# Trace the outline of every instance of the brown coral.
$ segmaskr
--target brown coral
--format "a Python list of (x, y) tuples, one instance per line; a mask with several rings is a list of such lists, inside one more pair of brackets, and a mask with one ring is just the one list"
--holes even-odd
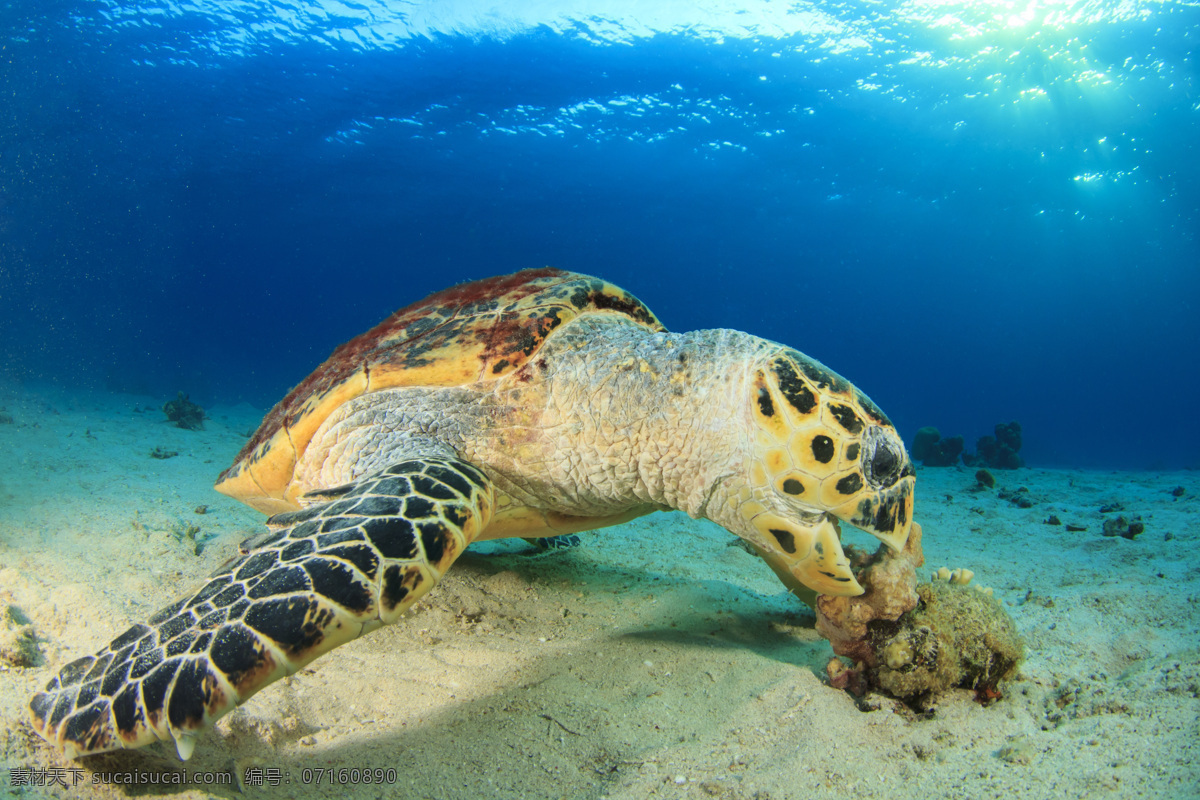
[(818, 597), (816, 629), (831, 642), (835, 654), (854, 660), (854, 667), (831, 663), (827, 667), (831, 685), (862, 694), (868, 685), (923, 707), (943, 691), (955, 686), (975, 689), (980, 697), (992, 699), (998, 696), (997, 683), (1012, 676), (1023, 655), (1023, 646), (1014, 624), (1001, 605), (988, 594), (968, 586), (972, 573), (968, 570), (950, 571), (944, 567), (932, 583), (917, 585), (916, 569), (923, 564), (920, 526), (915, 523), (907, 545), (899, 555), (880, 547), (857, 576), (866, 591), (859, 597)]
[(874, 685), (895, 696), (914, 699), (920, 705), (951, 687), (972, 688), (983, 701), (999, 697), (998, 683), (1013, 676), (1023, 656), (1023, 645), (1013, 622), (1000, 603), (989, 594), (975, 589), (965, 582), (935, 580), (917, 587), (921, 605), (905, 616), (878, 650), (886, 656), (870, 677)]
[(921, 545), (922, 533), (920, 524), (914, 523), (904, 550), (897, 554), (885, 546), (880, 547), (857, 576), (865, 592), (858, 597), (836, 597), (821, 594), (816, 600), (817, 630), (830, 641), (835, 653), (875, 667), (878, 663), (877, 656), (867, 639), (868, 624), (876, 620), (895, 621), (918, 604), (916, 569), (925, 563)]

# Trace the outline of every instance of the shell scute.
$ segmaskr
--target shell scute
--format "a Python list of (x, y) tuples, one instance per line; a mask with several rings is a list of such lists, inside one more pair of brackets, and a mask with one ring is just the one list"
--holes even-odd
[(449, 387), (496, 381), (526, 365), (556, 328), (587, 312), (622, 315), (657, 332), (664, 329), (647, 307), (626, 291), (595, 278), (548, 268), (519, 272), (450, 287), (398, 311), (372, 329), (338, 347), (329, 358), (275, 406), (229, 468), (219, 477), (216, 489), (268, 513), (277, 513), (297, 507), (286, 492), (294, 468), (321, 424), (339, 405), (369, 392), (405, 386)]

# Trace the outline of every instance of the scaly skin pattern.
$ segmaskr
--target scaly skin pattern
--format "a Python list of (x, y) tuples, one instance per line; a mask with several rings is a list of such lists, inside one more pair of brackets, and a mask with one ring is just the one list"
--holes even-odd
[(911, 522), (913, 471), (896, 431), (868, 398), (817, 362), (779, 344), (727, 329), (678, 334), (649, 331), (616, 318), (584, 316), (561, 328), (530, 363), (501, 382), (445, 389), (396, 389), (358, 397), (328, 417), (294, 472), (300, 493), (353, 480), (385, 466), (395, 456), (432, 440), (484, 469), (497, 487), (497, 517), (483, 537), (545, 535), (599, 527), (660, 508), (711, 519), (750, 542), (771, 564), (817, 592), (840, 595), (861, 593), (839, 543), (838, 519), (872, 533), (896, 549), (902, 548)]
[(294, 509), (300, 502), (291, 473), (309, 446), (317, 428), (343, 405), (363, 395), (401, 387), (444, 387), (480, 386), (504, 379), (540, 355), (540, 347), (557, 337), (559, 330), (582, 315), (596, 315), (657, 331), (664, 329), (648, 308), (625, 290), (596, 278), (550, 269), (537, 269), (481, 280), (445, 289), (400, 310), (370, 330), (344, 344), (272, 409), (229, 469), (220, 476), (216, 489), (269, 514)]
[(33, 725), (44, 738), (62, 748), (68, 757), (134, 747), (173, 737), (181, 758), (190, 757), (197, 734), (266, 685), (297, 670), (329, 650), (396, 619), (431, 588), (489, 520), (493, 501), (490, 485), (481, 471), (455, 459), (408, 459), (353, 485), (329, 490), (310, 509), (274, 516), (268, 523), (272, 529), (249, 551), (227, 562), (196, 591), (158, 612), (145, 624), (134, 625), (97, 654), (70, 662), (31, 702)]
[[(902, 549), (911, 525), (914, 477), (911, 464), (891, 423), (860, 391), (819, 363), (782, 345), (729, 329), (668, 334), (634, 297), (596, 279), (542, 270), (482, 283), (503, 286), (506, 306), (480, 299), (478, 284), (452, 290), (467, 305), (451, 310), (439, 305), (435, 330), (471, 331), (473, 369), (441, 363), (453, 339), (430, 339), (415, 306), (403, 310), (344, 355), (369, 353), (377, 369), (359, 371), (337, 354), (310, 379), (322, 410), (317, 419), (302, 413), (310, 401), (295, 391), (275, 410), (217, 487), (261, 509), (280, 512), (267, 521), (271, 531), (192, 593), (124, 634), (102, 651), (67, 665), (30, 704), (34, 728), (72, 757), (173, 738), (182, 758), (190, 755), (197, 735), (258, 690), (340, 644), (393, 621), (431, 587), (472, 540), (512, 536), (541, 537), (606, 527), (661, 508), (708, 518), (748, 541), (797, 596), (862, 594), (840, 544), (840, 521), (869, 531), (894, 549)], [(384, 371), (399, 360), (378, 347), (383, 338), (423, 342), (422, 358), (407, 344), (405, 367), (432, 378), (416, 385)], [(479, 321), (501, 319), (507, 332), (500, 339)]]
[(749, 419), (742, 422), (743, 435), (733, 434), (730, 416), (748, 416), (744, 396), (748, 373), (744, 360), (771, 345), (735, 331), (716, 330), (685, 334), (652, 333), (616, 318), (584, 318), (567, 325), (539, 352), (540, 357), (509, 378), (493, 383), (445, 389), (395, 389), (364, 396), (343, 405), (317, 433), (294, 473), (301, 492), (350, 481), (387, 465), (397, 450), (408, 450), (432, 439), (484, 469), (497, 486), (500, 509), (533, 509), (595, 519), (632, 510), (679, 509), (701, 517), (715, 481), (729, 470), (745, 445)]

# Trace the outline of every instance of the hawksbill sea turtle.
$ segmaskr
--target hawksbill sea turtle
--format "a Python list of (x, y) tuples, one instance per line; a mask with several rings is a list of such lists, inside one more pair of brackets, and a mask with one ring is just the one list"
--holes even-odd
[(794, 349), (731, 329), (671, 334), (634, 295), (594, 277), (541, 268), (450, 287), (398, 312), (344, 345), (273, 408), (215, 488), (270, 515), (261, 533), (194, 591), (124, 632), (101, 651), (67, 664), (30, 703), (33, 727), (71, 758), (173, 738), (180, 758), (190, 757), (197, 737), (223, 715), (275, 680), (295, 672), (325, 652), (395, 620), (431, 588), (472, 541), (504, 537), (551, 537), (615, 525), (656, 510), (675, 509), (714, 521), (746, 541), (801, 599), (863, 593), (840, 543), (839, 520), (871, 533), (896, 551), (905, 545), (912, 523), (914, 469), (893, 426), (881, 411), (848, 381)]

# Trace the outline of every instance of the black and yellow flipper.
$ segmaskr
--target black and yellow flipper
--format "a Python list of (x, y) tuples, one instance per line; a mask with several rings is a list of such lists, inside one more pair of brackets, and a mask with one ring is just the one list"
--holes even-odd
[(120, 635), (99, 653), (68, 663), (30, 703), (33, 728), (71, 757), (145, 745), (172, 737), (182, 760), (191, 756), (197, 735), (259, 690), (340, 645), (395, 620), (432, 587), (490, 521), (495, 490), (482, 470), (456, 458), (425, 457), (405, 460), (355, 482), (306, 497), (313, 505), (269, 518), (269, 529), (193, 592)]

